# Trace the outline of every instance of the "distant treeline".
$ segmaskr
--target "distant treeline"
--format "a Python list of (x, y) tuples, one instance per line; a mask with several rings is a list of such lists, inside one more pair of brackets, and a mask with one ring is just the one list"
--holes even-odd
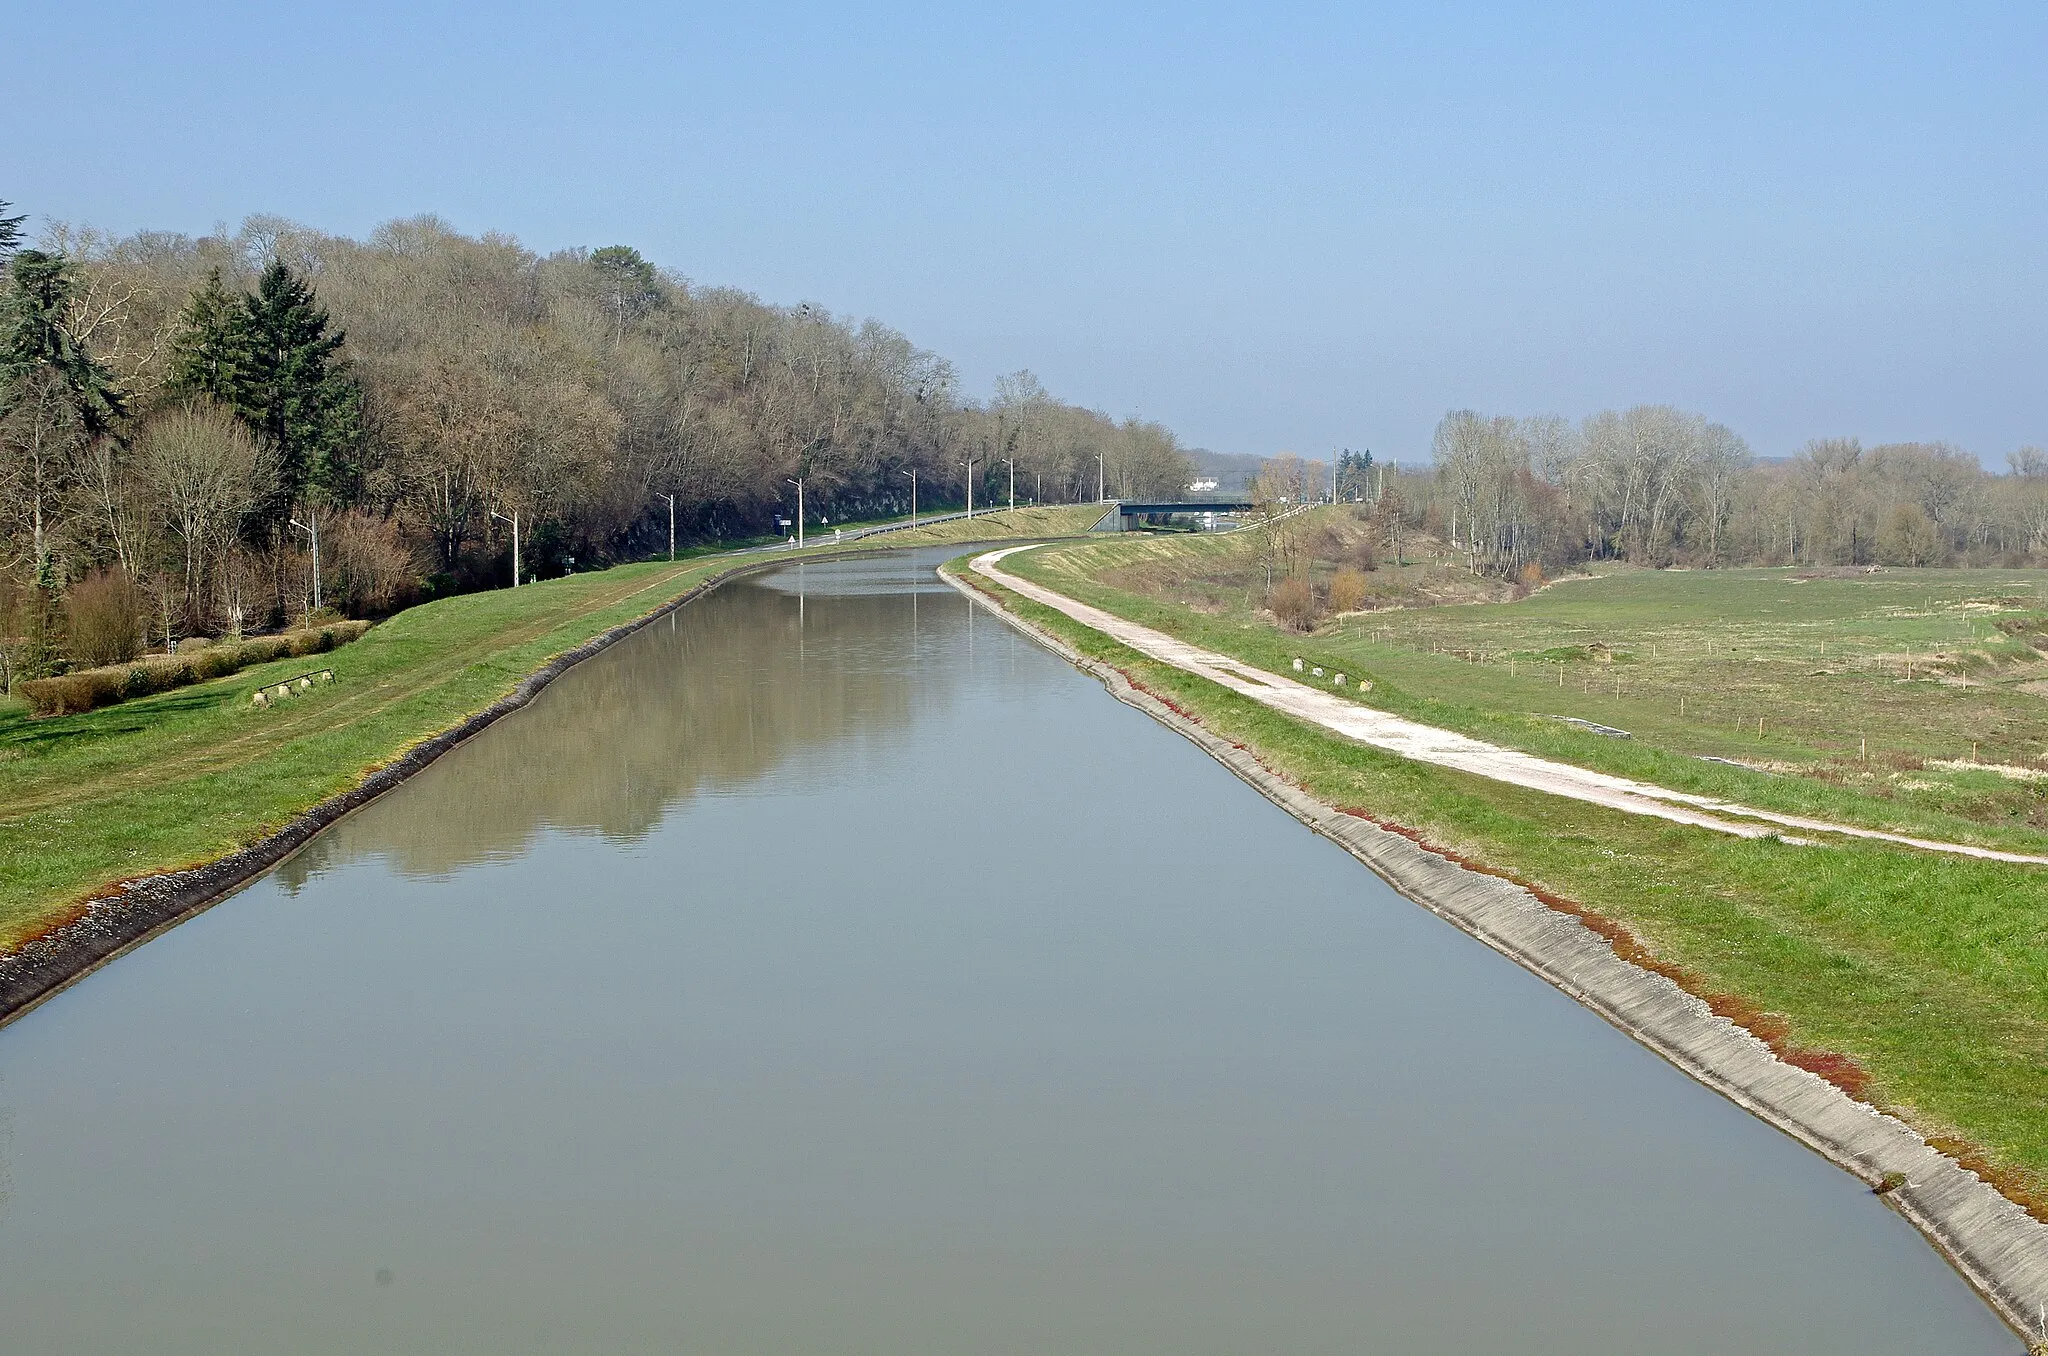
[(2007, 474), (1988, 473), (1972, 454), (1940, 442), (1863, 446), (1853, 438), (1816, 439), (1790, 460), (1759, 465), (1738, 435), (1704, 417), (1663, 405), (1596, 413), (1576, 425), (1561, 417), (1514, 418), (1454, 410), (1436, 427), (1432, 470), (1388, 478), (1401, 492), (1408, 520), (1459, 544), (1483, 571), (1511, 576), (1531, 564), (1553, 569), (1599, 558), (1620, 558), (1647, 565), (2048, 565), (2048, 453), (2029, 446), (2009, 455)]
[[(0, 632), (9, 676), (129, 656), (68, 653), (70, 593), (81, 580), (118, 572), (136, 586), (87, 591), (90, 599), (143, 599), (137, 640), (270, 627), (309, 609), (318, 532), (322, 601), (354, 614), (382, 612), (418, 596), (510, 581), (510, 518), (519, 517), (526, 570), (544, 576), (666, 548), (670, 496), (684, 541), (775, 533), (796, 513), (798, 479), (812, 523), (898, 514), (909, 508), (914, 480), (921, 508), (960, 503), (972, 477), (977, 503), (1008, 497), (1013, 463), (1018, 501), (1177, 493), (1192, 471), (1170, 430), (1058, 402), (1026, 371), (1000, 381), (993, 401), (965, 399), (950, 365), (887, 327), (689, 282), (624, 246), (540, 256), (502, 235), (464, 236), (431, 217), (390, 223), (359, 242), (266, 217), (208, 238), (149, 232), (123, 238), (57, 227), (32, 249), (0, 206)], [(79, 629), (105, 636), (104, 617)]]

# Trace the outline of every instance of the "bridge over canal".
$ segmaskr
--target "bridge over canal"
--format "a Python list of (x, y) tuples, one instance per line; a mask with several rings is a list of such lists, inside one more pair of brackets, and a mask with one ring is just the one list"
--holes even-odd
[(1233, 514), (1249, 512), (1256, 506), (1249, 499), (1209, 499), (1180, 501), (1113, 501), (1105, 514), (1091, 530), (1102, 532), (1139, 530), (1150, 520), (1190, 514)]

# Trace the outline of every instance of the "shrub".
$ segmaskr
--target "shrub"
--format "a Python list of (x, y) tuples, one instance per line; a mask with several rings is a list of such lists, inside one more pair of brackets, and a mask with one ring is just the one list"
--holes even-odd
[(201, 663), (185, 656), (150, 658), (127, 669), (119, 700), (132, 700), (196, 682), (207, 676)]
[(383, 613), (420, 592), (420, 566), (403, 540), (396, 521), (359, 512), (342, 514), (324, 535), (335, 581), (327, 596), (344, 600), (349, 610), (359, 613)]
[(1876, 545), (1876, 557), (1881, 564), (1899, 566), (1924, 566), (1938, 563), (1942, 552), (1942, 545), (1936, 525), (1918, 504), (1899, 504), (1879, 527)]
[(38, 678), (60, 675), (66, 670), (62, 655), (66, 620), (65, 611), (55, 590), (46, 579), (39, 579), (17, 593), (10, 587), (0, 601), (7, 604), (6, 633), (19, 638), (9, 657), (8, 678)]
[(120, 684), (116, 678), (117, 670), (100, 669), (25, 681), (20, 686), (21, 693), (39, 714), (62, 714), (84, 712), (120, 699)]
[(233, 647), (233, 663), (236, 668), (267, 662), (290, 654), (289, 641), (282, 636), (267, 636), (245, 640)]
[(1291, 577), (1282, 580), (1274, 586), (1268, 596), (1268, 607), (1280, 622), (1291, 629), (1304, 631), (1312, 629), (1317, 615), (1316, 600), (1307, 581)]
[[(291, 632), (288, 638), (289, 652), (293, 657), (326, 652), (342, 642), (339, 637), (342, 625), (329, 625), (313, 629)], [(362, 634), (358, 630), (355, 635)]]
[(289, 656), (323, 652), (361, 637), (370, 628), (367, 622), (351, 621), (307, 631), (216, 644), (190, 654), (151, 656), (133, 664), (102, 667), (20, 683), (19, 690), (37, 715), (75, 714), (234, 673), (243, 668)]
[(1329, 585), (1328, 598), (1330, 609), (1338, 613), (1354, 612), (1360, 609), (1367, 595), (1368, 587), (1363, 571), (1351, 566), (1344, 566), (1336, 571)]
[(74, 584), (66, 596), (70, 651), (78, 661), (89, 668), (129, 662), (141, 651), (145, 601), (140, 590), (124, 570), (102, 570)]

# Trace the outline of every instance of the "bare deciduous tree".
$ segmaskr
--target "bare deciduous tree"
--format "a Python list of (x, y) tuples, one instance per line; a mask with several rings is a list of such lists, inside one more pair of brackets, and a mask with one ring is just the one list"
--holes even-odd
[(183, 558), (183, 605), (188, 622), (199, 623), (207, 611), (211, 586), (232, 589), (231, 565), (244, 518), (269, 489), (275, 475), (275, 455), (226, 412), (201, 402), (164, 412), (151, 421), (138, 441), (138, 469), (181, 545)]

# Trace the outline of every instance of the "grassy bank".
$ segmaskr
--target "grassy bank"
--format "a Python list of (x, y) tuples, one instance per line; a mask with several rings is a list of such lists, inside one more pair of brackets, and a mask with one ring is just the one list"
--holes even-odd
[[(1005, 593), (1006, 603), (1085, 653), (1113, 664), (1327, 802), (1412, 830), (1432, 844), (1625, 927), (1622, 948), (1672, 973), (1791, 1055), (1893, 1111), (1996, 1176), (2010, 1193), (2048, 1214), (2048, 871), (1856, 843), (1818, 848), (1739, 839), (1585, 805), (1403, 760), (1318, 732), (1214, 685), (1149, 660), (1051, 611)], [(1289, 637), (1257, 619), (1199, 612), (1103, 583), (1101, 576), (1162, 543), (1057, 548), (1012, 559), (1009, 567), (1110, 610), (1271, 668), (1307, 648), (1372, 673), (1337, 636)], [(1470, 666), (1416, 649), (1417, 667), (1374, 693), (1427, 718), (1448, 711), (1478, 723), (1528, 719), (1508, 706), (1481, 706), (1470, 688), (1424, 687), (1427, 676)], [(1873, 817), (1901, 813), (2031, 841), (2034, 832), (1876, 800), (1840, 784), (1687, 761), (1713, 773), (1811, 788), (1831, 805), (1859, 798)], [(1601, 757), (1681, 760), (1677, 750), (1602, 741)], [(1565, 609), (1585, 583), (1538, 595), (1546, 608)], [(1441, 634), (1408, 617), (1419, 635)], [(1529, 722), (1532, 737), (1556, 722)]]
[(1084, 533), (1100, 519), (1106, 510), (1098, 504), (1031, 507), (1011, 511), (978, 509), (973, 520), (957, 519), (912, 528), (906, 527), (872, 537), (862, 544), (892, 547), (935, 545), (1006, 538), (1058, 537)]
[[(1017, 557), (1009, 568), (1067, 595), (1278, 672), (1294, 657), (1375, 680), (1366, 703), (1494, 742), (1609, 772), (1784, 812), (2039, 854), (2048, 844), (2048, 659), (2029, 642), (2048, 630), (2048, 572), (1902, 570), (1830, 577), (1785, 570), (1691, 572), (1627, 570), (1560, 582), (1519, 601), (1445, 563), (1375, 571), (1376, 609), (1328, 619), (1307, 636), (1283, 630), (1260, 610), (1256, 533), (1225, 537), (1117, 539)], [(1626, 741), (1578, 730), (1557, 717), (1574, 717), (1631, 732)]]
[[(760, 556), (698, 553), (672, 563), (651, 562), (429, 603), (400, 614), (319, 661), (336, 679), (267, 710), (253, 708), (250, 693), (306, 668), (304, 658), (286, 658), (219, 679), (79, 715), (34, 719), (18, 701), (0, 707), (0, 949), (10, 948), (75, 916), (82, 901), (123, 879), (212, 860), (259, 838), (419, 742), (495, 702), (549, 659)], [(1101, 512), (1091, 506), (1000, 514), (891, 533), (846, 549), (883, 549), (1067, 532)], [(823, 546), (805, 550), (804, 559), (834, 554)]]

